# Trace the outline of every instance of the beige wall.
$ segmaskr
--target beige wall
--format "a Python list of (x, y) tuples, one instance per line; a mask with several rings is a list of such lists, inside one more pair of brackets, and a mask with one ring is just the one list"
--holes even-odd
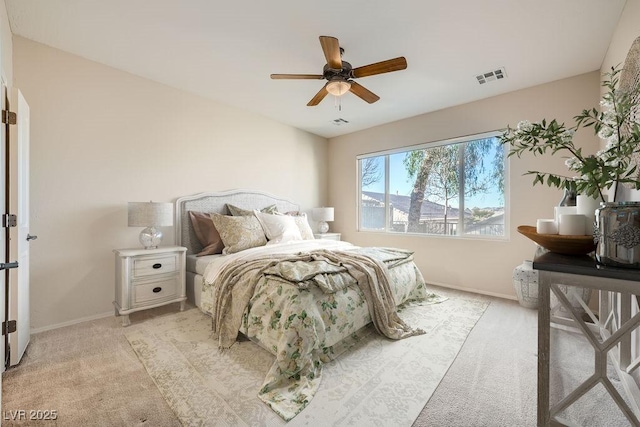
[[(634, 40), (640, 36), (640, 0), (627, 0), (625, 7), (613, 36), (601, 69), (604, 72), (608, 72), (612, 67), (623, 66), (628, 52)], [(627, 189), (622, 186), (618, 191), (618, 200), (640, 200), (640, 191)], [(604, 92), (603, 88), (600, 92)]]
[(0, 57), (2, 68), (0, 71), (3, 81), (10, 87), (12, 86), (13, 73), (12, 60), (12, 35), (7, 13), (5, 2), (2, 0), (0, 7)]
[[(553, 206), (557, 204), (563, 194), (558, 190), (540, 186), (532, 187), (532, 178), (522, 174), (532, 169), (565, 173), (564, 158), (547, 156), (536, 158), (527, 154), (521, 159), (511, 158), (509, 162), (510, 173), (509, 238), (503, 241), (496, 241), (428, 236), (410, 236), (357, 231), (356, 217), (357, 207), (357, 181), (356, 156), (360, 154), (497, 130), (525, 119), (535, 121), (545, 118), (555, 118), (562, 122), (572, 123), (572, 117), (586, 108), (597, 106), (599, 101), (599, 74), (597, 71), (571, 78), (423, 115), (329, 140), (329, 201), (335, 208), (336, 219), (331, 228), (342, 233), (345, 239), (360, 245), (397, 246), (415, 251), (416, 262), (428, 282), (512, 298), (514, 294), (511, 277), (513, 268), (526, 259), (531, 259), (535, 249), (534, 244), (516, 232), (517, 225), (535, 225), (536, 219), (553, 217)], [(595, 153), (599, 141), (587, 131), (576, 136), (577, 143), (588, 153)]]
[[(31, 233), (40, 236), (31, 249), (31, 323), (33, 328), (40, 329), (112, 312), (114, 293), (114, 248), (138, 247), (138, 228), (127, 228), (127, 201), (172, 201), (181, 196), (200, 192), (245, 188), (264, 191), (297, 201), (306, 210), (326, 202), (327, 140), (262, 117), (222, 105), (16, 36), (13, 42), (15, 84), (23, 93), (31, 108)], [(165, 229), (164, 244), (173, 244), (173, 228)]]
[(624, 64), (627, 54), (634, 40), (640, 36), (640, 0), (627, 0), (616, 29), (613, 36), (606, 55), (602, 65), (602, 71), (608, 71), (611, 67)]

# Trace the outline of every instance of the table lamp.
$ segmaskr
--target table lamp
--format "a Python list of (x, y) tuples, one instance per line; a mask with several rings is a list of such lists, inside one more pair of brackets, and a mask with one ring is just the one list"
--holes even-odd
[(139, 238), (140, 243), (147, 249), (156, 249), (161, 242), (163, 235), (161, 231), (156, 227), (173, 226), (173, 203), (151, 202), (128, 202), (128, 227), (145, 227), (141, 232)]
[(319, 208), (313, 208), (312, 215), (314, 220), (318, 221), (318, 232), (323, 235), (329, 231), (329, 227), (328, 223), (334, 220), (334, 207), (321, 207)]

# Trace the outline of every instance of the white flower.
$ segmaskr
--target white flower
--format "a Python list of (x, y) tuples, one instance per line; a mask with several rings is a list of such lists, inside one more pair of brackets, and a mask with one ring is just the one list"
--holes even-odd
[(523, 132), (528, 132), (532, 130), (533, 128), (533, 126), (531, 122), (527, 120), (522, 120), (524, 121), (520, 121), (517, 126), (517, 130)]
[(570, 142), (571, 142), (575, 132), (573, 129), (566, 129), (560, 136), (560, 137), (565, 143)]
[(613, 167), (616, 168), (622, 165), (622, 160), (614, 157), (607, 159), (607, 163), (608, 165)]
[(613, 104), (610, 99), (606, 98), (600, 101), (600, 105), (603, 109), (610, 110), (613, 108)]
[(614, 131), (611, 127), (607, 126), (605, 126), (601, 128), (598, 134), (599, 137), (603, 139), (607, 139), (611, 137), (614, 133)]
[(607, 111), (603, 113), (602, 118), (602, 122), (614, 128), (617, 122), (617, 117), (615, 112), (613, 111)]
[(565, 164), (569, 170), (575, 170), (575, 168), (580, 166), (580, 162), (578, 161), (576, 157), (570, 157), (572, 158), (568, 158), (565, 160)]

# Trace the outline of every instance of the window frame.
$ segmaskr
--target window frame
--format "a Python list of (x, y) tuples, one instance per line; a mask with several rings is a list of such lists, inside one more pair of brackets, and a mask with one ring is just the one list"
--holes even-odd
[[(389, 177), (390, 167), (389, 155), (449, 145), (460, 144), (482, 139), (499, 137), (504, 133), (504, 129), (446, 139), (395, 148), (380, 151), (361, 154), (356, 156), (356, 170), (357, 176), (356, 201), (357, 205), (356, 214), (356, 230), (360, 232), (389, 234), (395, 236), (415, 236), (435, 238), (499, 241), (509, 240), (510, 234), (510, 183), (508, 147), (503, 146), (504, 171), (504, 235), (463, 234), (459, 229), (455, 235), (443, 234), (435, 234), (412, 232), (397, 232), (390, 229), (390, 217), (388, 208), (384, 210), (385, 220), (384, 230), (362, 228), (361, 224), (362, 212), (362, 179), (361, 160), (368, 158), (384, 156), (384, 200), (385, 206), (389, 206), (390, 201), (389, 192), (390, 181)], [(459, 209), (464, 209), (464, 199), (461, 199)]]

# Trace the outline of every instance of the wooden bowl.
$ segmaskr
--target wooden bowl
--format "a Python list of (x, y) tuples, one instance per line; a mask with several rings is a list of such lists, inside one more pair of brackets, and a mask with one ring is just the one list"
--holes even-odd
[(545, 234), (537, 234), (536, 227), (523, 225), (518, 227), (517, 231), (526, 237), (530, 239), (551, 252), (572, 255), (584, 255), (594, 251), (597, 248), (592, 236), (585, 235), (583, 236), (578, 235), (574, 236)]

